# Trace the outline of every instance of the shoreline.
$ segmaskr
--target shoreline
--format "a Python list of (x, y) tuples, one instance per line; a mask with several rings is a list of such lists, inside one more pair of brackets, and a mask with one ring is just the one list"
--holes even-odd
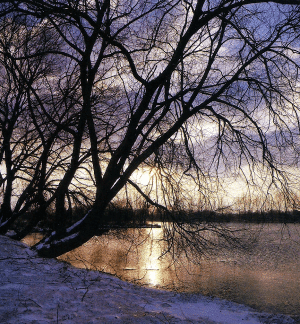
[(250, 324), (269, 323), (288, 324), (297, 323), (291, 317), (257, 312), (249, 307), (224, 300), (198, 295), (182, 294), (150, 288), (141, 287), (121, 280), (109, 274), (83, 269), (78, 269), (64, 262), (53, 259), (42, 259), (25, 244), (11, 239), (5, 236), (0, 236), (0, 266), (1, 272), (0, 283), (0, 322), (10, 324), (39, 323), (62, 323), (66, 324), (87, 323), (190, 323), (213, 324), (217, 323), (236, 324)]

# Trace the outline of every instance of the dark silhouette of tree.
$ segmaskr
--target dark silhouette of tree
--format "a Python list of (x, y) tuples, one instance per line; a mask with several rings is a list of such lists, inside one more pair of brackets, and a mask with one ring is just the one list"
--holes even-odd
[[(1, 88), (1, 136), (2, 144), (0, 156), (0, 160), (5, 166), (4, 176), (1, 176), (4, 190), (1, 208), (1, 219), (0, 226), (1, 232), (5, 232), (13, 221), (32, 207), (37, 201), (41, 202), (42, 192), (37, 192), (39, 186), (44, 188), (45, 176), (40, 172), (48, 154), (51, 143), (46, 144), (41, 133), (41, 128), (45, 127), (45, 120), (37, 121), (30, 99), (29, 90), (34, 84), (40, 82), (44, 74), (49, 72), (50, 64), (45, 57), (29, 58), (40, 51), (44, 52), (49, 46), (53, 47), (53, 42), (47, 39), (47, 29), (28, 29), (26, 25), (12, 19), (8, 18), (1, 21), (1, 37), (0, 41), (1, 61), (1, 75), (2, 79)], [(26, 60), (21, 58), (27, 56)]]
[[(299, 69), (299, 1), (218, 0), (178, 1), (123, 1), (115, 3), (108, 1), (53, 1), (1, 1), (3, 5), (2, 15), (18, 17), (36, 26), (45, 23), (61, 45), (44, 51), (56, 59), (66, 61), (77, 82), (76, 95), (76, 122), (66, 130), (72, 139), (68, 143), (71, 151), (67, 166), (52, 195), (58, 221), (58, 228), (34, 247), (41, 256), (54, 257), (79, 246), (95, 235), (108, 230), (108, 220), (104, 216), (106, 208), (124, 187), (130, 185), (150, 203), (165, 210), (180, 205), (180, 190), (178, 179), (192, 179), (207, 199), (210, 183), (230, 174), (242, 173), (249, 182), (255, 184), (255, 172), (260, 171), (266, 185), (284, 184), (284, 165), (292, 161), (281, 159), (290, 147), (296, 146), (299, 129), (298, 73)], [(92, 165), (95, 190), (92, 207), (80, 220), (68, 227), (64, 223), (65, 206), (76, 172), (89, 155)], [(158, 170), (162, 199), (154, 198), (133, 180), (134, 171), (143, 167)], [(204, 241), (198, 224), (186, 225), (179, 221), (174, 223), (173, 231), (166, 231), (174, 238), (179, 237), (195, 250), (201, 249)], [(57, 114), (64, 114), (63, 104), (70, 99), (63, 91), (59, 96), (62, 109)], [(60, 123), (59, 117), (53, 124), (57, 127)], [(296, 156), (298, 150), (289, 150)]]
[[(3, 97), (1, 115), (1, 132), (3, 140), (1, 158), (5, 163), (5, 176), (2, 176), (3, 188), (3, 200), (1, 208), (1, 221), (0, 230), (4, 234), (17, 220), (20, 224), (20, 217), (25, 218), (24, 226), (18, 225), (18, 233), (14, 236), (20, 239), (30, 232), (45, 215), (45, 211), (53, 202), (59, 193), (57, 183), (64, 172), (68, 167), (71, 158), (72, 136), (75, 132), (72, 126), (77, 120), (78, 110), (76, 106), (78, 81), (74, 68), (69, 77), (67, 64), (62, 68), (62, 62), (54, 62), (55, 58), (50, 52), (59, 48), (59, 41), (47, 24), (32, 27), (26, 19), (15, 19), (2, 20), (2, 37), (1, 41), (2, 67), (2, 93)], [(69, 193), (69, 197), (79, 195), (75, 190)], [(61, 218), (56, 220), (56, 226), (60, 226)], [(81, 186), (80, 191), (84, 190)]]

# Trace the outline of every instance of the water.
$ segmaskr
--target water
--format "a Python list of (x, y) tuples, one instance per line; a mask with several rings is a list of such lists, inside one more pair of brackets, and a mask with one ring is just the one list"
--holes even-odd
[[(211, 296), (215, 296), (245, 304), (262, 311), (292, 315), (300, 315), (300, 225), (267, 224), (263, 225), (250, 225), (251, 232), (256, 234), (256, 242), (248, 245), (247, 249), (231, 248), (220, 249), (215, 253), (196, 260), (197, 264), (192, 263), (187, 260), (186, 256), (182, 255), (175, 261), (168, 255), (160, 258), (167, 244), (162, 240), (163, 228), (128, 229), (120, 232), (118, 236), (109, 235), (100, 237), (95, 237), (81, 247), (60, 257), (76, 267), (94, 269), (114, 274), (122, 279), (142, 285), (190, 293), (199, 293)], [(26, 243), (30, 245), (40, 237), (34, 235), (25, 239)], [(233, 229), (242, 225), (230, 224)], [(246, 236), (246, 232), (242, 235)]]

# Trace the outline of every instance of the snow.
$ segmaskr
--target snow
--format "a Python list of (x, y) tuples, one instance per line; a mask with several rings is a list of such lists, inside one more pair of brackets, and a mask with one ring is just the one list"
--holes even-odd
[(67, 228), (66, 232), (69, 233), (71, 233), (75, 229), (88, 217), (92, 210), (91, 209), (85, 214), (86, 215), (74, 224), (68, 228)]
[(76, 324), (87, 323), (195, 323), (210, 324), (218, 323), (239, 324), (256, 324), (260, 323), (271, 324), (286, 324), (295, 323), (291, 317), (259, 313), (248, 307), (227, 301), (203, 296), (182, 294), (140, 287), (123, 281), (108, 274), (81, 269), (77, 269), (66, 263), (51, 259), (40, 258), (24, 244), (0, 235), (0, 323), (14, 324), (35, 323), (39, 324), (50, 323)]

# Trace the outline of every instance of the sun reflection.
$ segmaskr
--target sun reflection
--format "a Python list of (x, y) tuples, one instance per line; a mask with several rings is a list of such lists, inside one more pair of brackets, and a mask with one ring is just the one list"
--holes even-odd
[(150, 285), (155, 286), (159, 285), (161, 280), (160, 275), (160, 271), (161, 261), (160, 263), (159, 258), (161, 255), (161, 249), (159, 243), (159, 239), (161, 235), (161, 229), (151, 229), (151, 233), (150, 231), (149, 235), (151, 238), (151, 243), (148, 249), (144, 255), (145, 255), (145, 270), (147, 271), (146, 275), (148, 279)]
[(159, 270), (159, 264), (158, 259), (159, 255), (152, 255), (154, 254), (150, 255), (149, 260), (146, 265), (147, 276), (149, 280), (149, 284), (155, 286), (159, 284), (160, 282)]

